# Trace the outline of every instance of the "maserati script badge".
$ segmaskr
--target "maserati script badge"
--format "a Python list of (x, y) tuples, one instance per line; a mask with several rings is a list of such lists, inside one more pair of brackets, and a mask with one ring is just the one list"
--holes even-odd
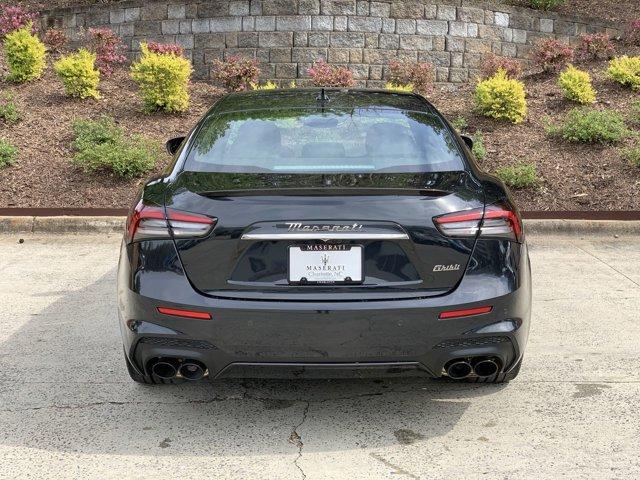
[(362, 224), (354, 223), (351, 225), (311, 224), (313, 225), (305, 224), (298, 222), (286, 222), (289, 232), (354, 232), (362, 230), (363, 226)]

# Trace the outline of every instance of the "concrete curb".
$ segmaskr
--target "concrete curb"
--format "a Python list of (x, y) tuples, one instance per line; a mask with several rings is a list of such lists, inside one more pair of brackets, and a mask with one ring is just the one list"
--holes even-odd
[[(0, 216), (0, 233), (6, 233), (65, 234), (69, 233), (86, 234), (99, 234), (122, 233), (124, 228), (125, 217), (117, 216), (54, 216), (50, 217), (28, 216)], [(524, 219), (526, 232), (533, 235), (542, 234), (572, 234), (595, 235), (640, 235), (640, 221), (594, 220), (542, 219)]]
[(120, 233), (124, 230), (125, 217), (115, 216), (63, 216), (45, 217), (23, 216), (0, 216), (0, 233), (33, 233), (54, 234), (77, 233), (81, 234)]
[(562, 219), (524, 219), (525, 233), (534, 235), (541, 234), (545, 235), (562, 234), (591, 235), (595, 236), (600, 235), (640, 235), (640, 221), (634, 220), (627, 221), (613, 220), (584, 220)]

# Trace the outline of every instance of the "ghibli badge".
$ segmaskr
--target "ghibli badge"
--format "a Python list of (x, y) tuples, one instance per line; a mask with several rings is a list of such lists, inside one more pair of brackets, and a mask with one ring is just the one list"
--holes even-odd
[(460, 269), (460, 264), (456, 264), (444, 265), (439, 264), (434, 266), (433, 271), (436, 272), (452, 271), (456, 271)]

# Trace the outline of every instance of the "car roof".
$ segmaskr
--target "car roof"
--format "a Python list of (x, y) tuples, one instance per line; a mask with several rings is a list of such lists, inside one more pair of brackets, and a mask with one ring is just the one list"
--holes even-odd
[[(236, 112), (246, 110), (307, 108), (317, 108), (322, 107), (333, 110), (361, 108), (380, 108), (410, 111), (418, 111), (437, 114), (437, 110), (423, 97), (414, 93), (383, 90), (335, 88), (296, 88), (290, 89), (257, 90), (230, 94), (219, 100), (212, 109), (210, 113)], [(328, 100), (321, 102), (323, 93)]]

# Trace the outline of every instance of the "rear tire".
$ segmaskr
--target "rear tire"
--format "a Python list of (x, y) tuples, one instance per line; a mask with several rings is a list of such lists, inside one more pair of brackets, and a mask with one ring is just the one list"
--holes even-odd
[(466, 379), (468, 382), (475, 383), (491, 383), (498, 384), (507, 383), (514, 379), (518, 376), (521, 367), (522, 361), (522, 357), (513, 368), (508, 372), (500, 372), (494, 375), (487, 377), (474, 377)]

